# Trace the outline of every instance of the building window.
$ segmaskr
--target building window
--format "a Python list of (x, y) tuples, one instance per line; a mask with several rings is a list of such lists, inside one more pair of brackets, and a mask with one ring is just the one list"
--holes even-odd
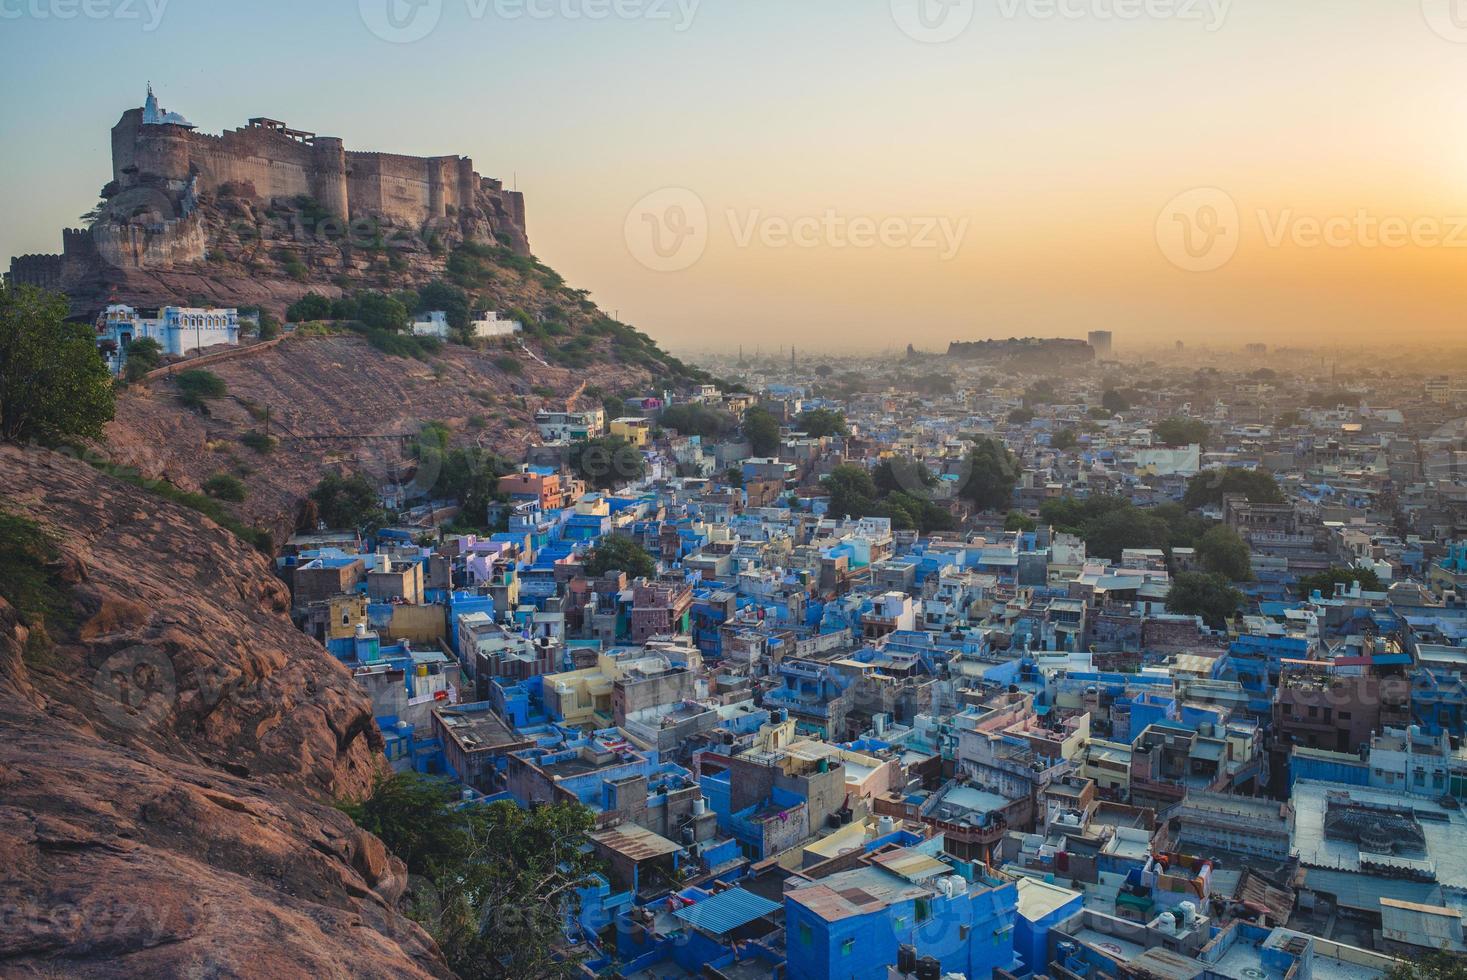
[(922, 898), (918, 898), (915, 903), (916, 921), (920, 923), (927, 921), (930, 917), (930, 903), (928, 899)]
[(812, 931), (808, 923), (799, 923), (799, 937), (802, 944), (808, 946), (812, 944), (813, 940)]
[(853, 938), (849, 938), (843, 941), (841, 948), (842, 955), (849, 955), (854, 951), (855, 945), (855, 941)]

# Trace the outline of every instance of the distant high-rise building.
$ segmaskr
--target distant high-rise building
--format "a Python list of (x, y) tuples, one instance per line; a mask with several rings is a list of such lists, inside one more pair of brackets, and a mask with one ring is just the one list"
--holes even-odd
[(1113, 336), (1111, 331), (1098, 330), (1089, 332), (1088, 341), (1095, 352), (1097, 359), (1106, 359), (1111, 356)]

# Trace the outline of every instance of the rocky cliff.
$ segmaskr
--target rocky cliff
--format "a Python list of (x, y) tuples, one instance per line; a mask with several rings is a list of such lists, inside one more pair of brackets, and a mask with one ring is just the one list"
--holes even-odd
[(4, 976), (89, 976), (422, 977), (448, 974), (430, 937), (394, 909), (405, 884), (402, 865), (331, 805), (333, 799), (364, 794), (381, 765), (380, 742), (367, 699), (325, 650), (291, 627), (286, 589), (271, 575), (265, 559), (207, 520), (59, 454), (0, 446), (0, 496), (6, 508), (57, 532), (61, 545), (57, 574), (70, 593), (74, 620), (50, 650), (27, 649), (26, 632), (10, 606), (0, 600), (0, 960)]

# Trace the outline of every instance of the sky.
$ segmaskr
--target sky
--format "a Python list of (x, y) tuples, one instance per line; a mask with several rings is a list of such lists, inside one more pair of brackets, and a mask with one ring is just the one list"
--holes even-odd
[(477, 169), (525, 192), (531, 245), (538, 256), (608, 309), (678, 352), (785, 347), (819, 350), (943, 349), (950, 340), (1113, 330), (1118, 350), (1156, 343), (1393, 346), (1462, 343), (1467, 331), (1467, 0), (251, 0), (0, 0), (0, 264), (15, 254), (59, 251), (61, 227), (76, 225), (110, 175), (109, 127), (153, 85), (163, 105), (212, 133), (266, 115), (366, 150), (472, 156)]

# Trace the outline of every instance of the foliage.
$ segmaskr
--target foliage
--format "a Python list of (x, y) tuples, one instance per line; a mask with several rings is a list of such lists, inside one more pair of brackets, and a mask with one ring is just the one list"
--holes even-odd
[(1252, 580), (1252, 575), (1249, 546), (1233, 529), (1225, 525), (1216, 525), (1203, 534), (1196, 546), (1196, 555), (1201, 568), (1207, 572), (1219, 574), (1234, 582)]
[(899, 492), (919, 492), (936, 485), (937, 479), (924, 463), (905, 457), (891, 457), (880, 461), (872, 473), (872, 478), (878, 491), (884, 495)]
[(1173, 504), (1142, 510), (1121, 497), (1097, 495), (1082, 500), (1070, 497), (1044, 501), (1040, 507), (1040, 519), (1059, 531), (1080, 536), (1086, 543), (1088, 552), (1117, 562), (1126, 548), (1148, 548), (1165, 550), (1178, 547), (1194, 547), (1208, 523)]
[(346, 476), (336, 473), (328, 473), (310, 494), (317, 516), (328, 528), (358, 530), (378, 528), (385, 520), (377, 489), (361, 474)]
[(215, 499), (232, 502), (241, 502), (245, 500), (247, 493), (246, 487), (241, 480), (231, 474), (221, 473), (212, 476), (204, 482), (202, 488), (205, 494)]
[(460, 517), (455, 523), (461, 527), (488, 530), (485, 523), (490, 503), (506, 499), (498, 489), (500, 477), (513, 471), (513, 465), (498, 455), (477, 446), (450, 450), (443, 457), (431, 493), (434, 498), (456, 500), (460, 506)]
[(1235, 613), (1245, 597), (1234, 588), (1226, 577), (1213, 573), (1187, 572), (1176, 576), (1166, 598), (1167, 611), (1178, 614), (1201, 616), (1208, 625), (1215, 629), (1223, 628)]
[(1219, 505), (1225, 495), (1239, 493), (1244, 495), (1251, 504), (1279, 504), (1284, 502), (1284, 497), (1274, 477), (1265, 471), (1233, 468), (1210, 468), (1202, 471), (1190, 479), (1183, 500), (1183, 505), (1189, 509), (1198, 509), (1210, 504)]
[(1173, 417), (1162, 421), (1155, 426), (1154, 432), (1159, 441), (1166, 446), (1187, 446), (1196, 444), (1205, 448), (1211, 434), (1211, 429), (1206, 423), (1196, 419)]
[(813, 409), (802, 413), (795, 428), (813, 438), (834, 437), (844, 438), (849, 434), (846, 419), (842, 413), (828, 409)]
[(363, 827), (379, 836), (390, 851), (404, 860), (411, 875), (418, 876), (405, 910), (431, 932), (452, 971), (465, 980), (578, 976), (576, 958), (559, 956), (565, 913), (575, 909), (576, 891), (590, 883), (590, 875), (600, 869), (585, 844), (596, 823), (591, 811), (577, 803), (558, 803), (526, 809), (508, 801), (458, 808), (452, 784), (407, 772), (380, 779), (368, 799), (341, 807)]
[(1101, 407), (1113, 415), (1125, 412), (1131, 408), (1132, 402), (1127, 393), (1117, 389), (1111, 388), (1104, 391), (1101, 401)]
[(1386, 972), (1384, 980), (1467, 980), (1467, 959), (1442, 952), (1434, 952), (1418, 960), (1398, 963)]
[[(839, 517), (883, 516), (890, 518), (895, 529), (916, 529), (925, 532), (951, 529), (954, 525), (951, 514), (931, 500), (926, 491), (926, 480), (935, 481), (922, 465), (907, 460), (884, 461), (874, 475), (861, 466), (850, 464), (837, 465), (822, 482), (830, 494), (829, 513)], [(907, 475), (898, 466), (916, 467)]]
[(980, 438), (975, 443), (967, 460), (970, 470), (961, 492), (980, 510), (1007, 511), (1012, 503), (1013, 492), (1021, 474), (1021, 469), (1017, 458), (999, 441), (988, 438)]
[(745, 435), (749, 440), (755, 455), (761, 457), (769, 457), (777, 454), (780, 443), (780, 425), (774, 415), (766, 410), (756, 406), (751, 408), (745, 413), (743, 425)]
[(601, 489), (612, 489), (640, 479), (645, 475), (645, 461), (640, 451), (623, 437), (618, 435), (604, 435), (572, 444), (569, 451), (569, 461), (572, 469), (591, 486)]
[(52, 641), (50, 629), (71, 624), (68, 588), (57, 570), (58, 551), (55, 538), (34, 521), (0, 510), (0, 595), (15, 609), (20, 621), (29, 631), (25, 652), (27, 659), (37, 658), (49, 649)]
[(508, 354), (504, 354), (494, 358), (493, 363), (495, 367), (507, 374), (517, 375), (523, 373), (523, 368), (518, 358)]
[(282, 328), (280, 322), (269, 310), (261, 308), (258, 312), (258, 340), (267, 341), (279, 336)]
[(587, 574), (597, 578), (611, 571), (625, 572), (629, 578), (650, 578), (656, 575), (656, 563), (650, 554), (630, 536), (619, 534), (605, 536), (592, 552), (585, 564)]
[(1055, 389), (1049, 381), (1041, 380), (1029, 386), (1024, 393), (1023, 400), (1026, 407), (1030, 406), (1053, 403), (1057, 396)]
[(1050, 444), (1052, 448), (1062, 451), (1067, 451), (1074, 448), (1078, 443), (1078, 438), (1074, 430), (1066, 428), (1059, 431), (1051, 438)]
[(1016, 408), (1009, 412), (1007, 419), (1009, 424), (1018, 425), (1026, 425), (1033, 421), (1036, 416), (1034, 412), (1027, 408)]
[(398, 333), (406, 328), (409, 313), (407, 307), (396, 298), (374, 292), (364, 292), (356, 296), (356, 317), (369, 331), (376, 330), (391, 333)]
[(0, 441), (57, 443), (72, 438), (101, 438), (105, 424), (114, 416), (115, 400), (113, 381), (96, 347), (95, 334), (90, 326), (65, 322), (67, 307), (65, 297), (29, 286), (0, 284)]
[(332, 318), (333, 311), (331, 301), (325, 297), (315, 293), (308, 293), (287, 308), (286, 313), (287, 322), (298, 323)]
[(1013, 531), (1030, 532), (1036, 530), (1037, 522), (1026, 514), (1016, 509), (1009, 511), (1005, 521), (1005, 531)]
[(250, 430), (241, 435), (239, 442), (261, 454), (269, 454), (278, 446), (278, 440), (274, 437), (257, 430)]
[(221, 397), (226, 393), (227, 387), (224, 381), (212, 372), (204, 369), (194, 369), (178, 373), (174, 379), (178, 389), (180, 402), (186, 406), (208, 415), (207, 401)]
[(1351, 567), (1333, 567), (1313, 575), (1301, 577), (1297, 584), (1298, 594), (1303, 599), (1307, 599), (1317, 590), (1326, 598), (1333, 596), (1335, 583), (1342, 583), (1348, 588), (1355, 582), (1359, 582), (1362, 590), (1375, 592), (1384, 591), (1385, 587), (1374, 570), (1360, 566)]
[(862, 466), (851, 464), (842, 464), (835, 467), (822, 481), (829, 494), (829, 513), (836, 517), (858, 517), (871, 516), (875, 513), (878, 491), (871, 474)]
[(470, 300), (468, 294), (460, 287), (441, 281), (435, 281), (425, 286), (418, 292), (414, 312), (421, 313), (436, 311), (442, 311), (450, 328), (457, 332), (462, 340), (470, 339), (467, 334), (471, 320)]
[(161, 344), (154, 338), (147, 337), (135, 340), (126, 348), (123, 372), (124, 379), (129, 382), (137, 382), (160, 364), (163, 352)]
[(669, 407), (662, 412), (659, 419), (661, 425), (675, 430), (685, 436), (698, 436), (706, 438), (715, 438), (725, 435), (735, 427), (735, 420), (725, 412), (707, 405), (696, 403), (686, 403)]

